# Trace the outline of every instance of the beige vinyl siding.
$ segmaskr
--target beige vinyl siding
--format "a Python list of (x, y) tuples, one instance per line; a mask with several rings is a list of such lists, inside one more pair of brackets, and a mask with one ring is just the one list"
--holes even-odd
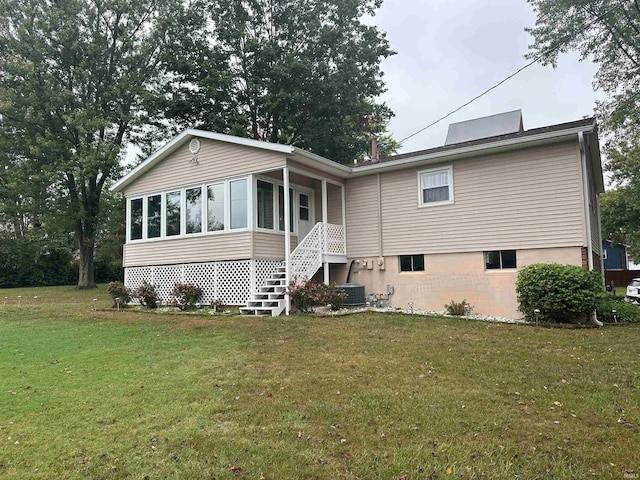
[(327, 184), (327, 213), (328, 223), (342, 225), (342, 187), (331, 184)]
[(160, 265), (245, 259), (251, 258), (251, 232), (236, 232), (230, 233), (192, 236), (184, 238), (175, 238), (163, 240), (124, 244), (123, 267), (153, 265)]
[[(460, 160), (435, 166), (453, 165), (454, 204), (418, 207), (418, 168), (400, 170), (381, 174), (381, 201), (384, 255), (449, 252), (576, 246), (584, 244), (584, 221), (581, 198), (580, 157), (575, 141), (500, 154)], [(375, 176), (348, 182), (348, 256), (376, 254), (376, 194)]]
[[(254, 232), (254, 248), (252, 258), (273, 259), (284, 259), (285, 253), (284, 238), (284, 234), (264, 232)], [(292, 251), (297, 246), (298, 240), (297, 236), (291, 234), (291, 245)]]
[[(287, 162), (289, 166), (298, 170), (299, 171), (304, 172), (304, 175), (308, 175), (313, 177), (317, 179), (324, 179), (340, 184), (345, 181), (336, 176), (322, 171), (304, 164), (293, 159), (289, 158)], [(292, 176), (296, 173), (292, 172), (291, 174)]]
[[(355, 257), (369, 255), (377, 255), (379, 250), (379, 241), (378, 232), (379, 226), (378, 201), (378, 187), (376, 174), (348, 180), (346, 188), (347, 250), (349, 257)], [(417, 200), (415, 196), (409, 195), (405, 187), (404, 191), (397, 192), (399, 199), (403, 196), (408, 200)]]
[(201, 139), (201, 148), (197, 155), (199, 160), (197, 164), (191, 163), (192, 155), (189, 151), (188, 144), (184, 144), (180, 148), (125, 188), (123, 192), (126, 196), (130, 196), (155, 192), (172, 188), (210, 181), (277, 167), (284, 166), (286, 159), (285, 155), (244, 146), (206, 139)]

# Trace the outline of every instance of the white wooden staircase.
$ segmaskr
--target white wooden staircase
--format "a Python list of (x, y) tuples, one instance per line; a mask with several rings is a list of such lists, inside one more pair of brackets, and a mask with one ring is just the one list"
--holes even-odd
[(287, 301), (286, 291), (290, 280), (300, 283), (310, 279), (324, 263), (346, 263), (346, 244), (343, 226), (339, 225), (318, 222), (309, 233), (298, 245), (290, 255), (291, 278), (287, 279), (285, 266), (277, 267), (276, 271), (251, 295), (246, 307), (240, 307), (240, 313), (244, 315), (267, 315), (278, 316), (286, 309)]

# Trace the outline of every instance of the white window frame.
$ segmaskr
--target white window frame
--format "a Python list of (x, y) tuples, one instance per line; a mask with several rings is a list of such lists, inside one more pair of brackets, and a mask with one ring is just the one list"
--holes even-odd
[[(252, 189), (254, 193), (253, 203), (257, 202), (257, 181), (273, 184), (273, 209), (274, 229), (258, 227), (257, 218), (257, 208), (251, 207), (253, 211), (252, 215), (256, 231), (281, 234), (283, 235), (286, 231), (279, 229), (279, 187), (284, 187), (284, 183), (275, 178), (264, 176), (254, 176), (253, 181)], [(299, 216), (297, 210), (299, 206), (299, 202), (297, 196), (301, 191), (296, 184), (290, 184), (290, 190), (292, 193), (292, 206), (291, 217), (293, 225), (292, 235), (298, 235), (298, 226)], [(306, 190), (301, 192), (310, 196)]]
[[(126, 205), (126, 243), (154, 242), (154, 241), (189, 238), (205, 235), (216, 235), (228, 233), (250, 231), (253, 225), (253, 197), (252, 186), (255, 182), (253, 175), (230, 178), (166, 189), (141, 195), (137, 195), (127, 198)], [(230, 229), (230, 191), (229, 182), (245, 179), (247, 188), (247, 227)], [(224, 184), (224, 230), (208, 231), (208, 185)], [(201, 206), (202, 212), (201, 217), (202, 223), (200, 232), (186, 234), (186, 189), (201, 188)], [(166, 194), (172, 192), (180, 192), (181, 196), (180, 208), (181, 216), (180, 235), (166, 236)], [(147, 239), (148, 205), (148, 198), (157, 195), (161, 195), (161, 236)], [(131, 202), (135, 200), (142, 200), (142, 239), (131, 240)]]
[[(450, 165), (445, 167), (441, 167), (418, 171), (417, 173), (418, 195), (418, 207), (429, 207), (453, 204), (454, 200), (453, 171), (453, 167)], [(424, 197), (423, 192), (423, 177), (427, 175), (438, 173), (442, 173), (446, 172), (448, 176), (448, 189), (449, 199), (445, 201), (431, 202), (426, 203), (423, 201)]]

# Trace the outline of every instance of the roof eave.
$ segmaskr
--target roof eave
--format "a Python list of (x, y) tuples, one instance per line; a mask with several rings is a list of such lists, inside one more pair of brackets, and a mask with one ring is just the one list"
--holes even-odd
[(357, 167), (352, 168), (352, 176), (360, 176), (376, 172), (382, 172), (416, 164), (423, 164), (436, 163), (451, 160), (472, 154), (488, 154), (496, 150), (507, 150), (516, 147), (520, 145), (541, 143), (551, 140), (561, 141), (564, 138), (570, 139), (580, 132), (589, 133), (595, 129), (595, 121), (590, 124), (572, 128), (522, 137), (508, 139), (500, 141), (486, 143), (424, 154), (417, 155), (414, 157), (410, 157)]

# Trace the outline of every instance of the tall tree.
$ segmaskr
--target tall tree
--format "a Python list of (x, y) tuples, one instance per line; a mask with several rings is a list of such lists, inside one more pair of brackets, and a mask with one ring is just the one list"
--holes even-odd
[(619, 139), (640, 141), (640, 2), (633, 0), (528, 0), (532, 4), (537, 17), (535, 26), (526, 30), (534, 36), (534, 42), (530, 47), (529, 58), (541, 57), (542, 64), (557, 65), (559, 53), (575, 50), (579, 52), (582, 60), (591, 59), (599, 66), (593, 85), (607, 94), (609, 99), (598, 104), (598, 111), (605, 127)]
[(188, 4), (180, 0), (68, 0), (61, 2), (50, 0), (0, 0), (0, 107), (2, 144), (13, 160), (13, 168), (19, 165), (37, 173), (38, 178), (46, 180), (44, 190), (51, 201), (55, 201), (76, 238), (79, 254), (78, 288), (95, 287), (93, 256), (102, 195), (106, 182), (119, 172), (120, 149), (151, 115), (145, 109), (145, 102), (163, 95), (166, 84), (179, 78), (179, 73), (167, 72), (166, 51), (186, 50), (201, 41), (193, 32), (202, 32), (204, 22), (199, 3)]
[(625, 243), (630, 245), (629, 252), (632, 258), (640, 260), (640, 145), (632, 145), (622, 142), (618, 148), (608, 148), (607, 153), (609, 160), (608, 168), (612, 173), (612, 179), (616, 189), (604, 193), (601, 198), (601, 206), (603, 223), (602, 228), (604, 237), (619, 243)]
[[(347, 163), (366, 154), (371, 135), (384, 133), (392, 113), (386, 105), (374, 101), (385, 90), (379, 63), (393, 53), (383, 32), (362, 22), (363, 15), (375, 13), (382, 0), (211, 0), (209, 8), (212, 30), (208, 60), (193, 70), (192, 88), (174, 93), (171, 97), (172, 106), (189, 105), (182, 113), (184, 118), (200, 127), (272, 142), (292, 144), (335, 160)], [(385, 141), (388, 151), (398, 146), (387, 136)], [(207, 101), (193, 102), (203, 96)]]

